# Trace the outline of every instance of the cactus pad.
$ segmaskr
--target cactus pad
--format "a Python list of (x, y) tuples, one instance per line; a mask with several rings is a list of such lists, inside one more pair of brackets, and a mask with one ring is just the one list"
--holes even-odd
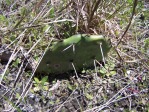
[[(108, 41), (106, 41), (104, 37), (100, 35), (91, 35), (83, 34), (79, 34), (77, 35), (71, 36), (71, 37), (59, 42), (55, 42), (46, 52), (38, 67), (37, 68), (36, 72), (43, 73), (55, 73), (53, 74), (64, 73), (73, 70), (74, 70), (72, 63), (73, 63), (77, 71), (78, 71), (86, 67), (94, 66), (94, 59), (100, 61), (103, 59), (102, 54), (103, 51), (103, 55), (106, 56), (111, 47)], [(100, 48), (101, 48), (102, 46), (102, 53)], [(101, 47), (100, 46), (101, 44)]]

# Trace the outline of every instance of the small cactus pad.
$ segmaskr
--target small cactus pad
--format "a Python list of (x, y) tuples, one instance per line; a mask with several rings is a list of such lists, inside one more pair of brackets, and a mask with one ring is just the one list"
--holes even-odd
[[(93, 35), (81, 34), (77, 34), (79, 35), (74, 35), (69, 38), (62, 40), (64, 41), (55, 42), (46, 52), (38, 67), (37, 68), (36, 72), (41, 73), (55, 73), (53, 74), (64, 73), (73, 70), (72, 62), (75, 67), (76, 70), (78, 71), (86, 67), (94, 66), (94, 59), (100, 61), (103, 59), (102, 54), (103, 51), (103, 55), (106, 56), (111, 47), (111, 46), (107, 40), (101, 35)], [(102, 47), (102, 51), (101, 49)]]

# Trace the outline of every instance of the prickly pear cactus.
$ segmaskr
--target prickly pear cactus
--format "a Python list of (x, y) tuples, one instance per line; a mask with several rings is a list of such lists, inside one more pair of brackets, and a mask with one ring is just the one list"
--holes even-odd
[[(107, 42), (103, 36), (99, 35), (91, 35), (83, 34), (79, 34), (77, 35), (72, 36), (69, 38), (65, 39), (62, 41), (54, 43), (46, 52), (37, 69), (36, 72), (43, 73), (53, 73), (57, 74), (60, 73), (64, 73), (74, 69), (72, 65), (72, 62), (75, 67), (76, 70), (78, 71), (85, 67), (95, 66), (94, 65), (94, 59), (100, 61), (103, 59), (102, 54), (103, 51), (103, 55), (106, 56), (111, 47), (109, 43), (110, 42)], [(102, 47), (102, 52), (100, 48)], [(101, 44), (101, 47), (100, 46)]]

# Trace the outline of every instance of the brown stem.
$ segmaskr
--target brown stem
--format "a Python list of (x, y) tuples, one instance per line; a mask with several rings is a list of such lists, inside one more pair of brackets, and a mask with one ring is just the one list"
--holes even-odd
[(118, 44), (115, 46), (118, 47), (118, 46), (121, 42), (121, 41), (124, 37), (128, 30), (131, 24), (133, 17), (135, 13), (135, 11), (137, 4), (138, 0), (134, 0), (133, 7), (132, 15), (130, 19), (129, 23), (126, 28), (125, 32), (123, 34), (120, 38)]

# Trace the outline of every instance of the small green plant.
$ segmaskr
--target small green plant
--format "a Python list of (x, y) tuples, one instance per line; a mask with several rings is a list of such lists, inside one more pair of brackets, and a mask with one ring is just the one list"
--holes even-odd
[(34, 79), (34, 87), (35, 85), (34, 90), (36, 92), (42, 90), (48, 90), (49, 86), (48, 88), (48, 81), (47, 83), (48, 79), (48, 76), (43, 77), (40, 81), (36, 76)]
[(102, 74), (104, 76), (111, 76), (116, 74), (116, 70), (115, 72), (114, 67), (116, 65), (113, 64), (104, 64), (106, 65), (99, 70), (100, 74)]
[(21, 60), (18, 58), (13, 62), (12, 66), (14, 67), (18, 67), (19, 63), (20, 65)]

